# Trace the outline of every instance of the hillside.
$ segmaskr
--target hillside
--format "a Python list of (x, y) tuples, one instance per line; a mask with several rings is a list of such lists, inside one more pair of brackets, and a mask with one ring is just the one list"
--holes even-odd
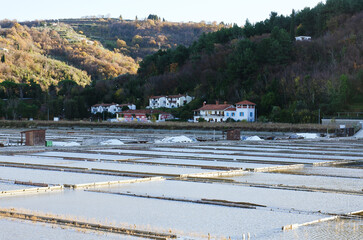
[[(194, 44), (186, 49), (181, 47), (170, 51), (161, 51), (144, 59), (138, 71), (138, 77), (132, 80), (134, 83), (127, 82), (124, 88), (135, 85), (140, 86), (138, 92), (132, 91), (132, 95), (139, 93), (139, 97), (144, 99), (149, 95), (182, 93), (187, 92), (195, 96), (197, 102), (228, 101), (232, 103), (245, 99), (256, 102), (261, 120), (288, 122), (318, 122), (319, 109), (322, 116), (333, 115), (337, 112), (363, 111), (363, 35), (361, 29), (363, 25), (363, 2), (354, 2), (347, 0), (329, 0), (326, 5), (320, 4), (312, 9), (305, 9), (289, 16), (279, 16), (275, 13), (271, 13), (270, 18), (253, 25), (247, 22), (244, 28), (235, 27), (204, 35)], [(309, 33), (314, 36), (312, 41), (306, 42), (295, 41), (294, 37), (299, 33)], [(319, 18), (307, 18), (321, 14)]]
[(117, 50), (136, 59), (141, 59), (150, 54), (154, 53), (160, 49), (164, 50), (176, 47), (180, 45), (189, 46), (195, 41), (204, 33), (213, 32), (225, 27), (223, 24), (206, 24), (205, 22), (195, 23), (191, 22), (187, 23), (177, 23), (159, 20), (156, 15), (149, 15), (156, 18), (152, 19), (139, 20), (103, 19), (63, 19), (59, 21), (68, 24), (74, 28), (77, 32), (81, 32), (90, 38), (100, 41), (104, 46), (110, 50)]
[[(90, 117), (89, 109), (92, 104), (104, 102), (133, 103), (139, 108), (147, 106), (149, 95), (188, 93), (196, 99), (186, 106), (172, 111), (178, 118), (185, 119), (192, 118), (193, 109), (199, 108), (204, 100), (211, 104), (217, 100), (233, 103), (245, 99), (257, 103), (259, 121), (267, 121), (297, 123), (317, 123), (319, 116), (334, 115), (338, 112), (363, 112), (363, 34), (361, 30), (363, 23), (363, 0), (327, 0), (325, 4), (320, 3), (316, 7), (294, 12), (289, 16), (283, 16), (271, 11), (270, 17), (264, 21), (252, 24), (247, 21), (244, 27), (228, 26), (215, 32), (202, 33), (196, 42), (165, 49), (161, 48), (153, 54), (143, 57), (136, 74), (131, 74), (136, 71), (136, 62), (129, 57), (120, 53), (124, 51), (131, 55), (135, 49), (148, 48), (146, 37), (136, 37), (132, 31), (131, 38), (121, 37), (123, 31), (117, 27), (126, 24), (131, 24), (125, 29), (134, 29), (139, 21), (130, 22), (121, 20), (90, 19), (70, 20), (77, 32), (69, 25), (52, 21), (28, 23), (32, 28), (17, 25), (6, 29), (0, 40), (0, 47), (9, 46), (16, 52), (21, 50), (25, 54), (36, 54), (68, 66), (58, 73), (65, 79), (55, 87), (36, 92), (36, 83), (32, 82), (31, 88), (26, 88), (22, 85), (21, 68), (13, 74), (18, 83), (0, 83), (0, 98), (16, 99), (12, 102), (0, 102), (0, 117), (10, 118), (29, 117), (47, 118), (47, 108), (51, 109), (49, 116), (59, 116), (69, 119)], [(25, 111), (29, 106), (14, 108), (21, 95), (30, 96), (36, 100), (31, 107), (38, 111)], [(140, 32), (142, 25), (147, 34), (142, 36), (151, 36), (151, 30), (145, 25), (165, 26), (166, 22), (149, 19), (140, 24)], [(71, 71), (83, 70), (93, 84), (85, 85), (77, 80), (77, 73)], [(102, 35), (105, 46), (109, 40), (120, 47), (112, 51), (103, 48), (101, 43), (93, 39)], [(6, 63), (9, 59), (15, 64), (10, 51), (3, 54), (4, 62), (0, 63), (3, 69), (7, 69)], [(312, 41), (295, 41), (295, 35), (312, 35)], [(81, 22), (85, 23), (80, 31)]]
[(91, 78), (99, 80), (112, 78), (127, 73), (136, 73), (138, 66), (132, 58), (105, 49), (96, 41), (92, 41), (81, 35), (76, 33), (71, 27), (62, 24), (53, 26), (45, 27), (31, 28), (15, 23), (11, 28), (2, 28), (0, 34), (0, 48), (6, 48), (8, 51), (3, 51), (5, 62), (0, 63), (0, 80), (5, 80), (17, 82), (25, 82), (31, 79), (38, 83), (44, 88), (52, 84), (57, 85), (58, 82), (64, 80), (73, 80), (78, 84), (84, 86), (90, 83)]
[[(108, 81), (123, 74), (135, 74), (139, 66), (131, 56), (144, 57), (146, 53), (156, 52), (160, 48), (165, 49), (173, 47), (180, 42), (184, 44), (190, 44), (202, 31), (212, 31), (218, 29), (216, 25), (196, 24), (171, 23), (151, 20), (139, 21), (121, 21), (96, 19), (88, 20), (77, 19), (79, 20), (45, 21), (38, 21), (22, 23), (6, 20), (0, 21), (0, 117), (15, 119), (21, 117), (35, 117), (46, 118), (50, 107), (50, 116), (83, 117), (88, 115), (88, 107), (103, 98), (107, 101), (111, 101), (114, 93), (107, 94), (108, 89), (113, 82), (103, 84), (103, 80)], [(113, 36), (115, 27), (126, 41), (122, 40), (121, 37), (110, 38), (104, 31), (110, 31)], [(87, 31), (88, 24), (92, 25), (91, 32)], [(22, 101), (24, 97), (32, 100)], [(76, 29), (64, 22), (72, 24)], [(84, 28), (85, 34), (79, 28)], [(96, 92), (92, 86), (97, 86)], [(88, 33), (91, 38), (87, 37)]]
[(204, 33), (213, 32), (227, 26), (223, 24), (206, 24), (205, 22), (195, 23), (194, 22), (184, 23), (171, 22), (159, 19), (156, 15), (150, 15), (149, 19), (139, 20), (126, 20), (110, 18), (92, 18), (70, 19), (66, 19), (39, 21), (25, 22), (23, 24), (29, 27), (38, 27), (46, 25), (48, 26), (61, 23), (71, 26), (74, 30), (90, 39), (98, 41), (106, 48), (112, 51), (118, 52), (131, 57), (136, 60), (141, 60), (148, 55), (156, 52), (160, 49), (164, 50), (176, 47), (180, 45), (189, 46), (195, 41)]

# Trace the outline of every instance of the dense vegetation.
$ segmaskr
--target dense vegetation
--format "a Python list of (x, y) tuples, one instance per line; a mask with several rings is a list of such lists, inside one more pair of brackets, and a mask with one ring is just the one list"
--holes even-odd
[[(343, 111), (363, 111), (363, 35), (360, 28), (363, 24), (363, 1), (335, 0), (328, 0), (326, 4), (320, 4), (312, 9), (307, 8), (289, 16), (279, 16), (272, 11), (269, 19), (252, 25), (247, 21), (244, 28), (234, 27), (207, 34), (202, 35), (200, 39), (191, 46), (187, 48), (181, 46), (172, 50), (160, 51), (144, 59), (138, 71), (138, 76), (131, 82), (127, 80), (125, 87), (132, 85), (133, 90), (132, 95), (138, 95), (141, 99), (152, 94), (170, 94), (182, 92), (187, 92), (194, 95), (200, 103), (205, 100), (210, 102), (227, 100), (232, 103), (245, 99), (257, 103), (260, 119), (285, 122), (318, 122), (319, 109), (322, 115), (333, 115), (337, 112)], [(313, 37), (313, 41), (309, 42), (294, 41), (294, 36), (307, 33)]]
[[(92, 18), (94, 17), (79, 19), (60, 19), (59, 23), (64, 23), (71, 26), (76, 31), (83, 34), (89, 38), (99, 41), (104, 47), (112, 51), (120, 52), (135, 59), (142, 59), (147, 55), (154, 53), (160, 49), (168, 49), (177, 47), (179, 45), (189, 46), (195, 41), (204, 33), (217, 31), (223, 27), (227, 27), (223, 23), (219, 24), (215, 23), (207, 24), (205, 22), (195, 23), (176, 23), (163, 20), (156, 15), (150, 14), (147, 19), (141, 20), (135, 19), (134, 21), (128, 20), (123, 20), (121, 16), (117, 19), (107, 18)], [(37, 21), (23, 23), (29, 26), (40, 26), (46, 24), (51, 24), (59, 22), (48, 20), (44, 22)]]
[[(95, 103), (104, 102), (134, 103), (139, 107), (146, 106), (149, 95), (187, 93), (196, 97), (192, 104), (172, 112), (183, 119), (191, 118), (192, 110), (199, 107), (203, 101), (212, 102), (216, 100), (234, 102), (246, 99), (257, 103), (259, 120), (298, 123), (317, 122), (319, 109), (322, 116), (335, 114), (340, 111), (363, 111), (363, 34), (361, 30), (363, 23), (363, 0), (327, 0), (326, 4), (320, 3), (313, 9), (306, 8), (287, 17), (271, 12), (269, 19), (251, 25), (248, 20), (243, 28), (237, 26), (222, 28), (218, 31), (202, 34), (194, 43), (161, 50), (144, 58), (136, 75), (131, 73), (136, 70), (132, 68), (125, 72), (104, 71), (95, 67), (87, 68), (89, 62), (81, 57), (82, 50), (87, 54), (100, 43), (90, 44), (86, 40), (80, 42), (77, 48), (68, 52), (52, 43), (48, 48), (38, 47), (54, 58), (64, 60), (79, 68), (84, 69), (93, 80), (91, 84), (84, 87), (72, 78), (66, 78), (55, 86), (51, 86), (44, 92), (35, 80), (26, 86), (19, 82), (4, 81), (0, 85), (0, 98), (9, 98), (6, 102), (0, 100), (0, 114), (8, 118), (27, 117), (35, 117), (46, 118), (50, 108), (50, 116), (62, 116), (69, 119), (89, 117), (89, 107)], [(100, 31), (102, 24), (91, 25), (78, 23), (77, 31), (88, 32), (88, 38), (97, 33), (111, 37), (119, 48), (110, 55), (129, 51), (142, 43), (134, 39), (127, 39), (115, 34), (123, 31), (121, 26), (129, 22), (119, 20), (112, 29), (106, 20), (104, 30)], [(314, 40), (307, 42), (293, 41), (296, 35), (310, 35)], [(33, 99), (32, 103), (15, 102), (15, 99), (22, 95)], [(165, 24), (153, 15), (144, 23)], [(62, 41), (68, 41), (60, 34)], [(48, 41), (34, 41), (40, 44)], [(5, 53), (5, 61), (10, 57)], [(0, 67), (4, 67), (4, 63), (0, 63)], [(118, 75), (126, 72), (130, 74)]]

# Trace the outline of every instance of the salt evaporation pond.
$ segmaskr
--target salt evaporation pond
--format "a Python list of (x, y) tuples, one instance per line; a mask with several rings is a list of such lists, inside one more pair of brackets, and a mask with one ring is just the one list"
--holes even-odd
[[(201, 169), (195, 168), (188, 168), (169, 166), (157, 166), (141, 164), (123, 163), (105, 162), (83, 161), (79, 161), (65, 160), (57, 158), (34, 157), (27, 157), (11, 156), (6, 158), (7, 162), (18, 163), (37, 164), (42, 165), (62, 167), (84, 168), (91, 169), (114, 170), (127, 172), (144, 173), (150, 173), (163, 175), (174, 174), (174, 175), (187, 174), (214, 171), (212, 170)], [(102, 155), (99, 157), (102, 158)], [(1, 162), (1, 156), (0, 159)]]
[(300, 158), (304, 159), (323, 160), (358, 160), (362, 159), (363, 156), (361, 157), (344, 156), (324, 155), (318, 155), (312, 154), (308, 151), (304, 151), (306, 152), (300, 154), (284, 153), (279, 153), (257, 152), (260, 150), (256, 149), (253, 151), (239, 151), (217, 150), (196, 149), (182, 148), (152, 148), (149, 150), (158, 151), (178, 152), (189, 153), (187, 152), (204, 153), (218, 154), (227, 155), (237, 155), (260, 156), (266, 156), (277, 157)]
[(299, 227), (298, 229), (290, 230), (282, 232), (275, 232), (277, 233), (272, 235), (267, 239), (276, 240), (307, 239), (340, 239), (359, 240), (363, 239), (363, 221), (347, 219), (338, 219), (306, 226)]
[(209, 167), (224, 167), (239, 168), (243, 169), (250, 168), (260, 168), (278, 166), (274, 164), (252, 163), (248, 163), (231, 161), (215, 160), (210, 159), (208, 160), (202, 160), (184, 159), (162, 158), (150, 158), (152, 159), (138, 160), (134, 161), (137, 162), (151, 162), (155, 164), (159, 163), (164, 164), (175, 164), (183, 166), (194, 165)]
[(129, 179), (128, 177), (107, 175), (92, 174), (84, 173), (78, 173), (59, 171), (53, 171), (33, 169), (22, 168), (4, 167), (0, 167), (0, 176), (2, 179), (6, 179), (22, 181), (26, 182), (31, 181), (35, 183), (45, 183), (53, 185), (74, 184), (90, 183), (94, 182), (115, 181)]
[(153, 196), (161, 196), (194, 199), (201, 199), (203, 198), (225, 200), (239, 202), (246, 202), (264, 205), (277, 211), (284, 210), (289, 211), (293, 209), (303, 211), (308, 211), (341, 214), (361, 210), (363, 205), (363, 200), (361, 196), (343, 194), (285, 190), (253, 187), (218, 183), (208, 184), (195, 182), (175, 181), (168, 180), (166, 181), (141, 183), (139, 184), (126, 184), (108, 187), (102, 187), (97, 189), (112, 191), (113, 192), (129, 192), (139, 194), (145, 194)]
[[(5, 181), (1, 181), (0, 179), (0, 191), (18, 190), (22, 189), (31, 188), (34, 186), (23, 185), (15, 184), (14, 184), (10, 182)], [(0, 176), (2, 176), (1, 174)], [(4, 179), (3, 177), (2, 179)]]
[(296, 186), (318, 188), (323, 188), (339, 190), (348, 190), (352, 191), (361, 192), (363, 184), (363, 179), (345, 178), (336, 178), (321, 176), (290, 175), (289, 174), (267, 173), (252, 172), (244, 174), (246, 175), (229, 178), (237, 182), (258, 183), (277, 185), (292, 186)]
[(95, 240), (93, 239), (102, 240), (137, 239), (141, 239), (139, 238), (123, 235), (107, 233), (81, 230), (75, 228), (67, 227), (62, 226), (62, 227), (53, 224), (49, 224), (39, 223), (28, 221), (20, 221), (15, 219), (7, 218), (0, 218), (0, 239), (3, 240), (26, 239), (43, 239), (62, 240), (67, 239), (90, 240)]
[(208, 145), (210, 146), (187, 146), (192, 148), (207, 149), (221, 150), (244, 151), (251, 151), (256, 152), (254, 151), (263, 152), (270, 152), (275, 153), (273, 152), (294, 153), (300, 153), (304, 154), (308, 152), (308, 153), (312, 153), (320, 155), (324, 154), (337, 155), (346, 155), (363, 156), (363, 154), (362, 150), (356, 149), (351, 149), (344, 151), (334, 149), (324, 150), (320, 149), (320, 150), (311, 150), (314, 149), (318, 149), (320, 148), (308, 148), (300, 147), (305, 150), (296, 149), (291, 147), (285, 147), (279, 146), (281, 147), (271, 146), (261, 146), (263, 145), (253, 147), (251, 146), (245, 147), (247, 146), (214, 146)]
[(303, 168), (301, 168), (289, 170), (282, 170), (279, 172), (290, 174), (294, 174), (319, 175), (323, 175), (335, 177), (359, 178), (363, 179), (363, 169), (348, 168), (336, 167), (312, 167), (306, 166)]
[[(345, 142), (337, 140), (328, 140), (324, 142), (320, 140), (318, 145), (316, 141), (312, 141), (296, 140), (298, 141), (284, 140), (273, 141), (255, 142), (251, 143), (247, 142), (243, 142), (243, 145), (239, 144), (232, 143), (232, 144), (228, 143), (219, 145), (222, 147), (224, 146), (233, 147), (256, 147), (276, 149), (289, 149), (311, 150), (309, 149), (328, 151), (345, 151), (349, 150), (356, 151), (360, 152), (362, 149), (362, 145), (358, 142), (359, 143), (353, 142)], [(211, 146), (213, 145), (208, 145)]]
[[(82, 168), (84, 172), (100, 169), (110, 172), (116, 171), (164, 176), (176, 176), (180, 174), (214, 172), (203, 167), (261, 168), (300, 163), (308, 163), (303, 169), (282, 170), (277, 173), (248, 172), (244, 175), (229, 178), (207, 179), (192, 178), (187, 181), (170, 180), (114, 185), (94, 188), (57, 191), (11, 196), (1, 196), (0, 201), (0, 208), (10, 208), (23, 209), (36, 212), (46, 213), (120, 226), (162, 232), (167, 232), (171, 229), (181, 239), (206, 239), (208, 233), (226, 238), (241, 239), (243, 234), (251, 233), (251, 239), (362, 239), (362, 220), (340, 220), (300, 227), (291, 231), (282, 231), (281, 227), (289, 224), (304, 223), (331, 216), (325, 213), (338, 214), (361, 210), (363, 205), (362, 194), (347, 194), (342, 191), (360, 191), (362, 185), (363, 171), (359, 164), (342, 165), (351, 168), (342, 168), (338, 165), (328, 167), (311, 166), (311, 163), (328, 162), (327, 160), (351, 160), (356, 163), (362, 161), (363, 146), (361, 141), (338, 139), (300, 140), (282, 140), (251, 142), (245, 141), (230, 141), (160, 144), (154, 144), (155, 140), (174, 135), (184, 135), (197, 137), (206, 136), (211, 138), (213, 131), (187, 131), (112, 129), (76, 129), (64, 128), (64, 130), (47, 129), (47, 140), (78, 142), (81, 146), (74, 147), (53, 148), (16, 146), (3, 148), (7, 153), (43, 151), (47, 152), (23, 156), (0, 156), (0, 162), (18, 163), (32, 168), (31, 164), (49, 165), (58, 170)], [(125, 235), (97, 234), (74, 235), (74, 232), (82, 231), (45, 224), (35, 224), (15, 220), (10, 223), (10, 218), (0, 218), (0, 239), (34, 239), (34, 233), (45, 239), (134, 239)], [(75, 184), (130, 179), (116, 176), (11, 167), (0, 167), (0, 178), (12, 180), (39, 182), (54, 184)], [(261, 204), (267, 206), (251, 209), (171, 201), (159, 199), (116, 195), (118, 192), (123, 193), (198, 200), (202, 198)], [(97, 144), (110, 139), (148, 139), (149, 144), (120, 145), (111, 149)], [(335, 189), (339, 191), (326, 193), (319, 190), (315, 192), (297, 191), (288, 188), (278, 189), (278, 185), (323, 188)], [(30, 188), (34, 186), (15, 185), (8, 181), (2, 181), (5, 190)], [(20, 139), (19, 130), (4, 130), (10, 133), (7, 137), (13, 140)], [(29, 230), (24, 224), (36, 227)], [(99, 190), (105, 192), (89, 192), (93, 190)], [(89, 153), (91, 148), (93, 144), (93, 153)]]
[(127, 223), (131, 225), (135, 224), (138, 229), (162, 231), (166, 232), (170, 229), (181, 236), (187, 236), (193, 233), (198, 234), (205, 237), (209, 233), (213, 235), (236, 238), (240, 238), (243, 233), (249, 232), (252, 236), (257, 235), (268, 237), (275, 231), (280, 230), (282, 226), (294, 223), (302, 223), (318, 219), (324, 216), (319, 215), (300, 214), (251, 209), (233, 208), (228, 207), (188, 203), (129, 197), (109, 194), (105, 194), (82, 191), (67, 190), (60, 193), (33, 195), (29, 197), (15, 197), (4, 199), (0, 199), (0, 206), (8, 208), (22, 208), (47, 213), (72, 216), (77, 216), (87, 219), (94, 219), (117, 223)]
[[(293, 158), (271, 157), (251, 156), (229, 155), (207, 154), (180, 152), (156, 151), (138, 150), (113, 149), (101, 150), (91, 150), (93, 151), (105, 153), (109, 153), (128, 154), (142, 155), (153, 156), (170, 156), (177, 157), (175, 156), (186, 158), (199, 158), (222, 159), (229, 159), (243, 161), (262, 161), (281, 162), (304, 163), (313, 163), (320, 162), (323, 160), (315, 159), (303, 159)], [(327, 159), (323, 161), (328, 161)]]
[(41, 153), (36, 153), (32, 155), (37, 156), (57, 157), (58, 157), (86, 159), (105, 160), (118, 160), (123, 161), (121, 160), (140, 159), (144, 159), (140, 157), (130, 156), (111, 155), (101, 154), (84, 153), (74, 152), (43, 152)]

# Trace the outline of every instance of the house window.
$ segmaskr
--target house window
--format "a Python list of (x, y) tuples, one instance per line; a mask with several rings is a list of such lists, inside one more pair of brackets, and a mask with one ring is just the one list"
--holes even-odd
[(231, 116), (235, 116), (235, 113), (231, 113)]
[(229, 113), (226, 113), (226, 116), (229, 116)]
[(240, 116), (242, 116), (242, 112), (240, 112)]
[(253, 115), (252, 111), (251, 113), (250, 111), (250, 117), (254, 116)]
[(244, 116), (244, 112), (242, 112), (242, 116)]

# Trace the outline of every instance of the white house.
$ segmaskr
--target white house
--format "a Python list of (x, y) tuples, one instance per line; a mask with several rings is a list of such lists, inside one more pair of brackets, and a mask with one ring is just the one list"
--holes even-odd
[(149, 99), (149, 105), (147, 108), (152, 109), (165, 107), (166, 108), (176, 108), (184, 106), (186, 104), (187, 104), (193, 100), (193, 97), (186, 95), (179, 94), (179, 95), (159, 96), (151, 96)]
[(256, 104), (246, 100), (234, 104), (236, 105), (236, 114), (235, 118), (232, 118), (236, 121), (240, 121), (245, 120), (249, 122), (254, 122), (256, 118)]
[(294, 40), (299, 41), (311, 41), (311, 37), (309, 36), (298, 36), (294, 38), (296, 39)]
[(234, 106), (225, 102), (223, 104), (219, 104), (218, 100), (217, 102), (216, 100), (216, 104), (207, 104), (204, 102), (202, 107), (196, 110), (194, 110), (194, 122), (198, 122), (201, 118), (209, 122), (221, 122), (225, 121), (225, 111), (226, 111)]
[(205, 104), (204, 102), (202, 107), (194, 111), (194, 122), (198, 122), (201, 117), (206, 121), (211, 122), (224, 122), (229, 119), (233, 119), (235, 121), (242, 121), (244, 120), (250, 122), (254, 122), (256, 118), (255, 119), (256, 113), (256, 107), (255, 109), (256, 104), (246, 100), (236, 103), (235, 106), (227, 103), (221, 104), (217, 101), (216, 104)]
[(118, 112), (121, 112), (123, 107), (126, 106), (130, 109), (135, 111), (136, 107), (134, 104), (127, 103), (129, 104), (118, 104), (114, 103), (108, 104), (101, 103), (103, 104), (96, 104), (92, 106), (91, 107), (91, 113), (94, 114), (106, 112), (110, 113), (115, 114)]

